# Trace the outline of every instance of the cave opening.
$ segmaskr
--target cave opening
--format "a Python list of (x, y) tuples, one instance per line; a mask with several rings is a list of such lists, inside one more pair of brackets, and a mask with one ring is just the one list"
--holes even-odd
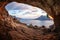
[(47, 12), (42, 9), (28, 4), (15, 2), (10, 2), (12, 3), (8, 3), (5, 7), (6, 11), (7, 10), (9, 14), (10, 15), (18, 19), (19, 21), (28, 25), (32, 24), (33, 26), (37, 25), (38, 26), (47, 26), (45, 27), (50, 28), (48, 27), (54, 25), (53, 19), (49, 14), (48, 16)]

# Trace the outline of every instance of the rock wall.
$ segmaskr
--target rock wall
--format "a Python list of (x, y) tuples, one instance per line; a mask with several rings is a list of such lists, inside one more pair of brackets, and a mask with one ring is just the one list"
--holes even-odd
[[(50, 14), (53, 18), (55, 25), (55, 31), (59, 32), (60, 30), (60, 0), (0, 0), (0, 40), (25, 40), (23, 39), (28, 40), (30, 39), (31, 40), (43, 40), (47, 39), (45, 40), (49, 40), (50, 39), (51, 40), (52, 37), (52, 40), (57, 40), (56, 36), (52, 33), (53, 34), (44, 35), (40, 35), (40, 32), (37, 31), (33, 29), (27, 27), (27, 26), (20, 23), (17, 23), (15, 19), (15, 22), (14, 19), (10, 16), (9, 15), (7, 11), (5, 10), (5, 6), (9, 3), (13, 1), (25, 3), (35, 6), (41, 8), (47, 12), (49, 16)], [(19, 30), (20, 30), (20, 31), (19, 32)], [(50, 35), (51, 35), (51, 36), (50, 37)], [(43, 38), (42, 39), (42, 37), (43, 37)], [(28, 38), (29, 39), (27, 39), (27, 38)], [(37, 39), (35, 39), (35, 38), (36, 38)], [(44, 39), (44, 38), (45, 38), (45, 39)]]
[[(4, 6), (11, 2), (15, 1), (18, 2), (22, 3), (20, 2), (25, 3), (38, 7), (41, 8), (47, 12), (48, 14), (48, 15), (52, 16), (56, 27), (55, 28), (60, 26), (60, 21), (59, 23), (60, 17), (60, 0), (2, 0), (2, 2), (0, 2), (0, 4), (2, 4)], [(5, 4), (2, 3), (5, 2)], [(4, 8), (4, 7), (3, 6), (3, 8)], [(60, 28), (59, 27), (59, 29), (60, 29)]]

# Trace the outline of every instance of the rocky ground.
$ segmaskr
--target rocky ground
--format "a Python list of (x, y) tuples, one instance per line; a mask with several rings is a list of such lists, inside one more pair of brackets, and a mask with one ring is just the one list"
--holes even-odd
[[(0, 15), (1, 18), (2, 17), (1, 19), (0, 17), (0, 36), (0, 40), (58, 40), (58, 36), (57, 35), (59, 34), (49, 31), (49, 33), (47, 29), (46, 31), (44, 28), (43, 32), (41, 29), (35, 28), (30, 28), (25, 24), (21, 23), (16, 19), (10, 16), (8, 16), (8, 17), (4, 15), (5, 20), (4, 18), (3, 20), (3, 17)], [(7, 18), (5, 18), (5, 17), (6, 17)]]

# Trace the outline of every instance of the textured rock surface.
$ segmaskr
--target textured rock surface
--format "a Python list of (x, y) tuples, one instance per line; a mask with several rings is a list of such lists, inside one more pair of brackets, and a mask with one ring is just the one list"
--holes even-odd
[(10, 16), (9, 15), (7, 11), (6, 11), (4, 7), (6, 7), (4, 6), (13, 1), (26, 3), (31, 5), (39, 7), (43, 9), (50, 15), (54, 18), (55, 25), (56, 27), (56, 29), (59, 33), (60, 29), (59, 31), (60, 27), (59, 28), (60, 24), (60, 2), (59, 4), (60, 0), (0, 0), (0, 40), (58, 40), (58, 36), (57, 35), (53, 33), (50, 33), (46, 35), (39, 34), (42, 33), (34, 29), (30, 28), (29, 28), (25, 25), (21, 23), (17, 22), (17, 20), (16, 20)]
[(46, 11), (48, 14), (49, 15), (53, 17), (54, 19), (53, 18), (56, 28), (55, 26), (56, 30), (58, 27), (60, 29), (59, 25), (60, 27), (60, 21), (59, 23), (60, 17), (60, 0), (1, 0), (0, 3), (1, 7), (2, 5), (4, 9), (4, 6), (13, 1), (25, 3), (35, 6), (39, 7)]

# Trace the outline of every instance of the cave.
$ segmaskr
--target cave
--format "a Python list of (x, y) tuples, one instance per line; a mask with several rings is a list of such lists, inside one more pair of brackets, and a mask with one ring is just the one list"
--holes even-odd
[[(48, 13), (48, 15), (50, 15), (51, 17), (53, 17), (53, 20), (54, 20), (55, 29), (59, 31), (60, 28), (59, 26), (60, 26), (60, 21), (59, 20), (60, 20), (60, 8), (59, 8), (60, 7), (60, 3), (59, 2), (60, 2), (60, 0), (57, 1), (57, 0), (35, 0), (34, 2), (33, 0), (2, 0), (0, 1), (0, 13), (4, 11), (4, 12), (8, 12), (5, 10), (5, 5), (7, 5), (8, 3), (13, 2), (13, 1), (20, 2), (20, 3), (26, 3), (38, 7), (46, 11)], [(5, 15), (7, 15), (7, 13), (4, 13)], [(28, 1), (30, 1), (28, 2)], [(59, 4), (59, 5), (58, 5)]]
[(2, 21), (6, 20), (6, 17), (9, 17), (8, 13), (5, 8), (6, 5), (11, 2), (15, 1), (20, 3), (24, 3), (34, 6), (38, 7), (46, 11), (48, 15), (49, 15), (53, 18), (54, 22), (54, 29), (51, 31), (60, 32), (60, 0), (0, 0), (0, 20), (4, 20)]
[[(13, 17), (17, 18), (17, 21), (18, 19), (21, 23), (25, 23), (28, 27), (31, 23), (33, 26), (37, 25), (38, 27), (42, 27), (43, 25), (47, 28), (50, 28), (51, 25), (54, 25), (53, 19), (50, 15), (46, 15), (48, 14), (43, 10), (40, 8), (33, 6), (32, 6), (28, 4), (15, 2), (12, 2), (8, 3), (5, 7), (5, 9), (9, 12), (7, 13)], [(13, 5), (13, 6), (12, 7), (12, 5)], [(18, 7), (18, 5), (19, 5), (19, 6)]]

